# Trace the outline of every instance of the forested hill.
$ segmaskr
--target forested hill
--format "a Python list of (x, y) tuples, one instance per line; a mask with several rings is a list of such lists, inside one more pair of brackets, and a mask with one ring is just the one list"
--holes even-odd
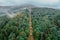
[[(32, 29), (33, 33), (32, 31), (32, 35), (34, 39), (35, 40), (60, 40), (60, 10), (56, 9), (48, 8), (36, 8), (38, 7), (34, 8), (36, 7), (30, 9), (31, 11), (30, 10), (29, 12), (29, 8), (26, 8), (21, 11), (16, 11), (15, 14), (18, 14), (12, 18), (10, 18), (7, 16), (1, 16), (0, 19), (0, 40), (28, 40), (28, 39), (30, 32), (30, 28), (29, 30), (30, 25), (29, 27), (30, 24), (29, 23), (30, 17), (28, 16), (31, 16), (31, 22), (33, 30)], [(16, 8), (16, 10), (17, 10), (17, 9)], [(30, 14), (32, 15), (29, 15)]]

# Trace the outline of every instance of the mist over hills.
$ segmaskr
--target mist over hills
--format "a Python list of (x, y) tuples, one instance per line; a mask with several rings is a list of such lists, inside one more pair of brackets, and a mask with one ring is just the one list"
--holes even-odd
[[(41, 9), (43, 11), (45, 8), (46, 10), (51, 9), (53, 12), (54, 10), (58, 11), (56, 10), (60, 11), (59, 9), (52, 8), (46, 7), (39, 7), (35, 5), (29, 4), (22, 4), (24, 5), (16, 6), (0, 6), (0, 16), (8, 15), (9, 16), (13, 16), (13, 15), (17, 13), (15, 12), (19, 12), (22, 11), (27, 8), (34, 8)], [(37, 11), (38, 11), (38, 10), (37, 9)]]

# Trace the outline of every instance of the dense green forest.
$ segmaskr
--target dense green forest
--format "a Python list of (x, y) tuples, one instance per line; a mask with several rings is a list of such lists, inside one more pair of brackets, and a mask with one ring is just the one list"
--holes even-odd
[[(31, 18), (32, 22), (33, 34), (32, 32), (34, 39), (35, 40), (60, 40), (60, 10), (48, 8), (31, 8)], [(6, 16), (4, 16), (0, 17), (0, 40), (28, 40), (29, 32), (29, 9), (25, 9), (24, 11), (18, 13), (21, 13), (13, 18), (9, 18)], [(17, 13), (17, 12), (16, 11), (16, 13)]]

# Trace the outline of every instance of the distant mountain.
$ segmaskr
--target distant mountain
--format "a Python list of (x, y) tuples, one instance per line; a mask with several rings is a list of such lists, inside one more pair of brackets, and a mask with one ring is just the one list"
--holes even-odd
[[(3, 16), (8, 14), (11, 15), (16, 13), (17, 12), (23, 11), (24, 9), (28, 8), (32, 8), (41, 9), (42, 11), (46, 9), (47, 10), (48, 9), (55, 10), (52, 8), (48, 8), (44, 7), (46, 8), (42, 7), (38, 7), (34, 5), (30, 4), (22, 4), (24, 5), (14, 6), (0, 6), (0, 16)], [(56, 9), (56, 10), (60, 11), (60, 10)], [(38, 10), (37, 9), (37, 11), (38, 11)]]
[(23, 4), (25, 5), (15, 6), (0, 6), (0, 15), (6, 15), (6, 13), (10, 13), (8, 14), (19, 12), (25, 8), (32, 7), (36, 7), (30, 4)]

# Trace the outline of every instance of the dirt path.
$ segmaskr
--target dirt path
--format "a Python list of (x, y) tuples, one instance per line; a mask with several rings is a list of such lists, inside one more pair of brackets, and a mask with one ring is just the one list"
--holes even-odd
[(30, 18), (29, 22), (30, 26), (29, 24), (30, 28), (29, 26), (30, 32), (28, 39), (29, 40), (34, 40), (33, 33), (32, 35), (33, 31), (32, 25), (31, 14), (31, 9), (29, 9), (30, 14), (29, 12), (29, 18)]

